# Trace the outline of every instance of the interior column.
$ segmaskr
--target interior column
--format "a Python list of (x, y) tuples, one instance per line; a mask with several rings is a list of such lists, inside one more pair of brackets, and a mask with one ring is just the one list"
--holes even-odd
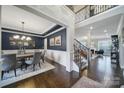
[[(1, 5), (0, 7), (0, 59), (1, 57)], [(0, 81), (1, 79), (1, 61), (0, 63)]]
[(91, 50), (90, 52), (91, 44), (91, 30), (92, 32), (91, 28), (88, 33), (88, 49), (89, 47), (88, 56), (88, 66), (89, 66), (91, 59)]

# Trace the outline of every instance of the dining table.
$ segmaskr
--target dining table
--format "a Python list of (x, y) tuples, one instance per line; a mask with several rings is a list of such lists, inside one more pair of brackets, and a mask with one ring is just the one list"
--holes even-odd
[(21, 62), (22, 66), (21, 64), (21, 69), (23, 69), (23, 65), (25, 68), (27, 65), (25, 63), (26, 60), (29, 60), (33, 57), (34, 53), (35, 52), (30, 52), (32, 53), (28, 53), (16, 54), (16, 57), (17, 61)]
[(1, 69), (1, 65), (4, 59), (5, 58), (0, 58), (0, 67)]
[(30, 53), (26, 53), (20, 54), (16, 54), (16, 58), (29, 58), (33, 57), (34, 53), (32, 52)]

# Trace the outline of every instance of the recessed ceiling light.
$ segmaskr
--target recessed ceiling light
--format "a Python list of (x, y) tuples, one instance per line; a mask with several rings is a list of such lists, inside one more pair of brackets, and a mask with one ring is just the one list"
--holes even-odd
[(94, 29), (92, 28), (94, 27), (90, 26), (90, 30)]
[(84, 36), (83, 39), (86, 40), (89, 38), (86, 36)]
[(105, 34), (107, 31), (108, 30), (104, 30)]

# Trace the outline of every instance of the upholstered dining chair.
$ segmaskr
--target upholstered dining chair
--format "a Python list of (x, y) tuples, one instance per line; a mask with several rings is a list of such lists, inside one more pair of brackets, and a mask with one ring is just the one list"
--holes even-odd
[(41, 54), (41, 58), (44, 64), (45, 56), (46, 51), (44, 50)]
[(10, 70), (14, 70), (15, 77), (16, 75), (16, 68), (20, 67), (21, 65), (21, 63), (18, 63), (16, 60), (16, 54), (8, 54), (6, 55), (2, 55), (3, 61), (2, 60), (1, 71), (2, 71), (1, 74), (1, 79), (3, 79), (3, 76), (5, 72), (9, 72)]
[[(41, 53), (42, 52), (35, 52), (32, 60), (29, 60), (25, 61), (26, 65), (33, 65), (33, 72), (35, 69), (35, 65), (38, 64), (39, 64), (39, 67), (42, 67), (40, 65)], [(26, 67), (27, 69), (27, 66)]]

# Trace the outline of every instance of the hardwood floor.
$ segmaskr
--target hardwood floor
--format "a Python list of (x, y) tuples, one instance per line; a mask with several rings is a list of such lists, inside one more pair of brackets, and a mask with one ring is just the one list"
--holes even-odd
[(84, 70), (84, 71), (81, 72), (81, 74), (86, 76), (92, 79), (101, 83), (106, 87), (112, 87), (110, 88), (119, 87), (123, 84), (124, 84), (123, 74), (120, 68), (120, 67), (115, 64), (112, 64), (110, 58), (110, 57), (105, 56), (103, 57), (99, 57), (93, 60), (92, 61), (90, 64), (89, 68)]
[[(5, 87), (9, 87), (24, 88), (55, 88), (67, 88), (72, 86), (80, 77), (79, 78), (79, 73), (75, 72), (74, 71), (70, 73), (66, 71), (65, 67), (60, 65), (57, 63), (50, 61), (48, 61), (52, 64), (56, 67), (56, 68), (50, 71), (34, 76), (18, 82), (7, 86)], [(122, 77), (122, 72), (119, 67), (115, 67), (117, 66), (113, 64), (111, 64), (110, 57), (100, 57), (102, 58), (97, 58), (91, 61), (90, 66), (88, 68), (81, 71), (81, 76), (85, 75), (86, 76), (90, 78), (103, 84), (108, 87), (120, 87), (120, 85), (124, 84), (123, 75)]]
[(74, 71), (70, 73), (66, 71), (66, 68), (64, 66), (60, 65), (57, 63), (53, 62), (49, 60), (47, 60), (48, 63), (48, 61), (57, 68), (54, 69), (41, 74), (34, 76), (18, 82), (7, 86), (6, 87), (14, 88), (12, 87), (21, 88), (67, 88), (72, 86), (79, 78), (79, 73), (75, 72)]

